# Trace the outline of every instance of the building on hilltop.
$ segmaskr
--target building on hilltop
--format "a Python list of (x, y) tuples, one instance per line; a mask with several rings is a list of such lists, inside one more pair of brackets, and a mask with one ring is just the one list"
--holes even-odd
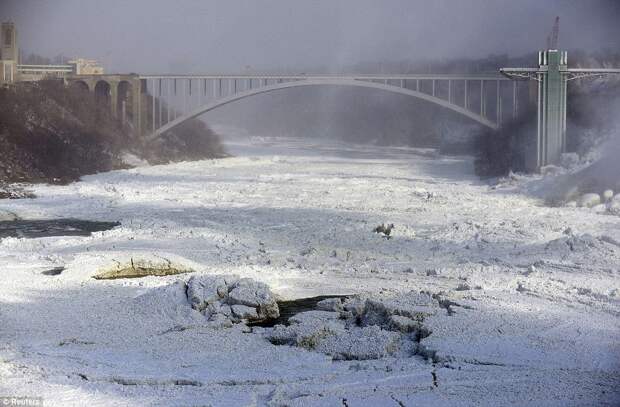
[(14, 23), (10, 21), (2, 23), (0, 27), (0, 84), (9, 83), (16, 81), (18, 76), (17, 69), (19, 54), (17, 43), (17, 32)]
[(104, 68), (95, 60), (91, 60), (80, 58), (76, 58), (67, 62), (73, 69), (73, 74), (78, 75), (104, 75)]
[(17, 31), (14, 23), (10, 21), (2, 23), (0, 29), (0, 85), (8, 84), (18, 82), (38, 81), (44, 79), (54, 78), (61, 79), (65, 78), (70, 75), (104, 75), (104, 69), (97, 61), (88, 59), (78, 58), (69, 61), (67, 65), (26, 65), (20, 64), (17, 36)]

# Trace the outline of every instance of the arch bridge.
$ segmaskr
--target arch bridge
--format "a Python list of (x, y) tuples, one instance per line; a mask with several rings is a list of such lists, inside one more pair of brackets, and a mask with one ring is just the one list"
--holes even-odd
[(309, 86), (335, 86), (358, 87), (380, 90), (408, 96), (429, 102), (456, 112), (485, 126), (496, 129), (506, 117), (506, 105), (511, 110), (507, 113), (514, 117), (518, 114), (517, 83), (499, 74), (472, 75), (286, 75), (282, 76), (270, 75), (141, 75), (143, 92), (147, 94), (144, 111), (147, 117), (143, 122), (143, 131), (149, 139), (154, 139), (180, 125), (188, 120), (227, 104), (256, 95), (284, 89)]
[(620, 69), (569, 69), (566, 52), (555, 50), (540, 51), (537, 68), (503, 68), (496, 74), (473, 74), (455, 75), (435, 74), (401, 75), (152, 75), (68, 75), (64, 79), (72, 85), (90, 92), (99, 103), (109, 106), (111, 113), (123, 123), (133, 127), (133, 134), (142, 135), (152, 140), (193, 118), (227, 104), (256, 95), (285, 89), (308, 86), (342, 86), (368, 88), (408, 96), (446, 108), (489, 128), (498, 129), (507, 119), (514, 118), (519, 114), (519, 101), (524, 99), (520, 93), (536, 94), (526, 85), (526, 92), (521, 92), (518, 80), (532, 80), (538, 82), (537, 117), (537, 138), (532, 143), (534, 150), (526, 159), (530, 168), (535, 170), (550, 164), (557, 164), (566, 148), (567, 83), (572, 80), (620, 73)]

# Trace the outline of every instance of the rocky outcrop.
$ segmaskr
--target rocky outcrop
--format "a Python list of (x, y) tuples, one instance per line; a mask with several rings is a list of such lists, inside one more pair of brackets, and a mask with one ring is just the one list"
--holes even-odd
[[(165, 133), (156, 142), (150, 143), (135, 132), (132, 126), (119, 126), (119, 121), (110, 114), (110, 110), (96, 101), (94, 97), (86, 97), (80, 89), (63, 85), (63, 81), (51, 80), (33, 82), (22, 82), (10, 87), (0, 87), (0, 149), (2, 156), (0, 163), (0, 183), (31, 182), (67, 183), (78, 179), (83, 175), (125, 168), (129, 165), (123, 159), (129, 152), (139, 159), (132, 160), (132, 164), (148, 162), (153, 163), (163, 163), (211, 158), (219, 158), (227, 156), (218, 136), (203, 121), (192, 119)], [(0, 197), (4, 195), (0, 189)]]
[(129, 262), (123, 263), (119, 262), (112, 267), (102, 271), (93, 276), (94, 279), (101, 280), (129, 278), (138, 278), (150, 276), (159, 276), (159, 277), (193, 272), (194, 270), (183, 265), (175, 263), (165, 258), (135, 259), (131, 258)]

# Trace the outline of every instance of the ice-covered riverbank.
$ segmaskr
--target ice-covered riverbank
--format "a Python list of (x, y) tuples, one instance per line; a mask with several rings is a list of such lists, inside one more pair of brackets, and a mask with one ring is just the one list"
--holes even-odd
[[(549, 208), (508, 188), (491, 189), (474, 177), (470, 159), (435, 157), (430, 153), (405, 149), (328, 145), (274, 140), (251, 145), (240, 142), (229, 147), (235, 158), (139, 168), (87, 177), (81, 182), (65, 186), (35, 186), (36, 199), (2, 202), (2, 208), (27, 219), (73, 218), (121, 222), (121, 226), (86, 237), (4, 238), (0, 244), (0, 395), (41, 396), (51, 405), (502, 405), (617, 405), (620, 398), (620, 217), (598, 214), (583, 208)], [(279, 343), (268, 329), (250, 329), (241, 323), (228, 328), (209, 323), (173, 288), (200, 274), (235, 275), (262, 281), (282, 300), (332, 294), (361, 294), (360, 306), (349, 311), (362, 322), (351, 325), (346, 309), (309, 314)], [(97, 280), (90, 278), (102, 269), (139, 258), (163, 258), (195, 271), (189, 274), (135, 279)], [(403, 328), (399, 317), (410, 318), (423, 312), (423, 327)], [(381, 223), (396, 225), (389, 240), (372, 230)], [(359, 353), (333, 346), (356, 335)], [(321, 333), (309, 342), (298, 339), (307, 330)], [(421, 329), (429, 331), (410, 342), (406, 333)], [(60, 265), (66, 268), (58, 275), (41, 274)]]

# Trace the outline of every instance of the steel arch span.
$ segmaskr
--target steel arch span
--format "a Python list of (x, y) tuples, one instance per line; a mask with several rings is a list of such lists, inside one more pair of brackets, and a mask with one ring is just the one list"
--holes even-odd
[[(407, 88), (403, 85), (405, 79), (384, 79), (382, 83), (373, 82), (373, 79), (317, 77), (287, 79), (287, 82), (265, 85), (237, 92), (237, 83), (235, 78), (235, 91), (231, 94), (209, 102), (182, 114), (157, 127), (153, 120), (152, 132), (147, 136), (147, 140), (153, 140), (185, 122), (224, 105), (256, 95), (285, 89), (308, 86), (323, 86), (328, 85), (358, 87), (376, 89), (409, 96), (435, 104), (453, 111), (469, 118), (487, 127), (494, 129), (499, 127), (499, 120), (492, 121), (484, 115), (484, 110), (482, 106), (478, 112), (471, 110), (467, 108), (467, 81), (497, 81), (498, 90), (500, 78), (459, 78), (453, 79), (439, 76), (412, 80), (419, 80), (433, 81), (433, 94), (424, 93), (419, 88), (419, 83), (416, 84), (416, 90)], [(459, 105), (452, 100), (452, 81), (465, 81), (465, 106)], [(444, 99), (434, 95), (435, 81), (449, 81), (448, 99)], [(152, 80), (152, 89), (155, 89), (155, 80), (169, 79), (165, 77), (150, 77), (146, 76), (141, 79)], [(176, 93), (176, 81), (191, 81), (193, 77), (173, 77), (174, 83)], [(390, 80), (400, 81), (401, 86), (389, 84)], [(257, 78), (247, 77), (239, 77), (239, 80), (247, 80), (251, 81)], [(155, 117), (155, 103), (152, 103), (153, 117)], [(266, 79), (258, 78), (264, 82), (266, 84)], [(194, 79), (202, 80), (201, 76)], [(189, 90), (191, 95), (191, 82)], [(184, 91), (188, 88), (184, 85)]]

